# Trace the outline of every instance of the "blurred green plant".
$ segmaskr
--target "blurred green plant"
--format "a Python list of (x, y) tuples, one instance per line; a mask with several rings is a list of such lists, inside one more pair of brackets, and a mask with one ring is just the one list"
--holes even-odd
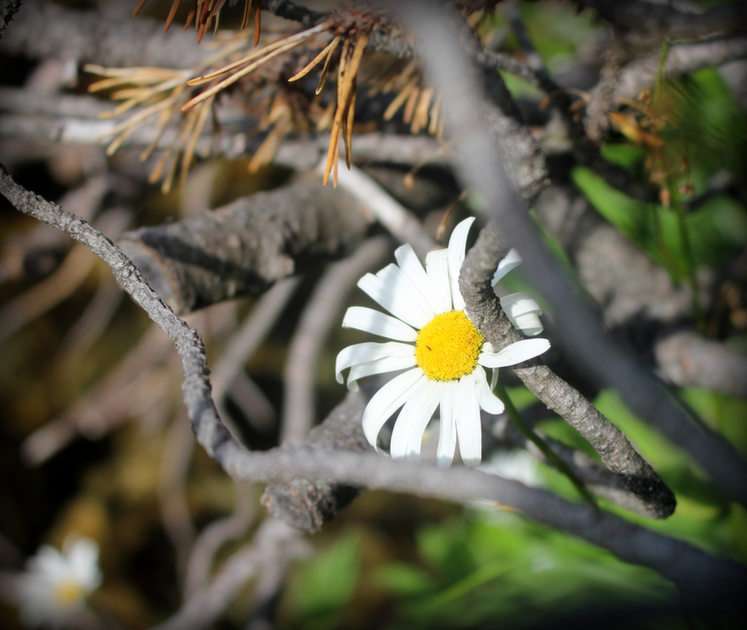
[(318, 553), (295, 573), (288, 587), (287, 602), (287, 612), (290, 626), (307, 628), (311, 630), (340, 627), (345, 608), (351, 601), (359, 579), (361, 563), (360, 552), (360, 539), (354, 534), (348, 534), (334, 541), (329, 547)]
[[(640, 201), (611, 186), (601, 177), (588, 168), (578, 167), (571, 173), (575, 184), (599, 213), (645, 251), (678, 282), (690, 277), (698, 266), (713, 266), (722, 263), (747, 243), (747, 212), (742, 204), (725, 194), (712, 195), (713, 178), (718, 174), (736, 176), (742, 173), (746, 157), (744, 140), (747, 135), (747, 117), (716, 70), (706, 69), (679, 80), (668, 80), (660, 71), (653, 93), (632, 102), (626, 111), (611, 114), (612, 122), (629, 141), (611, 143), (603, 147), (603, 155), (607, 160), (649, 180), (660, 189), (660, 203)], [(702, 195), (708, 199), (688, 212), (687, 206)], [(666, 46), (661, 55), (666, 58)]]

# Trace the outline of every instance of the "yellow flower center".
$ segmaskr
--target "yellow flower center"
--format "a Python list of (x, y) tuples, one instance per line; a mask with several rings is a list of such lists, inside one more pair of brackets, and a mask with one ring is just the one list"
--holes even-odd
[(416, 342), (416, 361), (425, 374), (433, 380), (442, 381), (456, 380), (474, 371), (484, 341), (483, 337), (463, 311), (450, 311), (438, 315), (420, 330)]
[(54, 598), (59, 605), (63, 607), (67, 607), (73, 605), (83, 598), (84, 592), (80, 584), (73, 580), (65, 580), (55, 585), (54, 591)]

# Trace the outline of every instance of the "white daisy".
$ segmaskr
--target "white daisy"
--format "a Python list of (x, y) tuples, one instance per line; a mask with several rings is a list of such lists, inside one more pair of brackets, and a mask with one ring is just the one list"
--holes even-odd
[[(346, 347), (336, 357), (337, 382), (342, 383), (342, 371), (349, 368), (347, 383), (349, 389), (357, 388), (356, 380), (368, 376), (402, 370), (375, 393), (365, 408), (362, 421), (367, 440), (376, 448), (379, 433), (387, 420), (401, 409), (392, 431), (390, 451), (393, 458), (420, 455), (422, 437), (436, 409), (440, 407), (440, 429), (436, 456), (440, 463), (450, 464), (458, 447), (462, 462), (473, 465), (479, 463), (482, 451), (480, 409), (496, 415), (503, 412), (505, 406), (492, 392), (485, 370), (518, 364), (544, 353), (550, 347), (549, 340), (537, 338), (521, 340), (497, 351), (483, 337), (467, 316), (458, 283), (469, 231), (474, 219), (470, 218), (459, 223), (452, 232), (448, 248), (428, 253), (424, 269), (410, 245), (403, 245), (395, 251), (396, 264), (391, 263), (375, 274), (366, 274), (357, 285), (392, 315), (356, 305), (347, 310), (342, 325), (393, 340), (383, 343), (361, 343)], [(526, 334), (535, 335), (542, 331), (539, 306), (526, 294), (510, 293), (501, 296), (501, 303), (512, 324)], [(513, 249), (500, 263), (493, 280), (494, 286), (522, 261)]]
[(98, 565), (98, 546), (93, 540), (78, 538), (66, 542), (62, 552), (48, 545), (43, 546), (29, 561), (27, 571), (20, 577), (19, 588), (19, 602), (23, 620), (29, 625), (63, 625), (73, 623), (75, 619), (83, 610), (85, 598), (101, 584), (101, 575)]

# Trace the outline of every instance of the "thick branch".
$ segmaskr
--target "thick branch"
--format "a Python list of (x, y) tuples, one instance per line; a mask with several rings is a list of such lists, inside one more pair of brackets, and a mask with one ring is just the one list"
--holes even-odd
[[(650, 502), (642, 500), (640, 496), (630, 490), (628, 480), (625, 476), (612, 472), (584, 453), (558, 441), (543, 435), (545, 441), (555, 454), (563, 460), (577, 478), (581, 480), (593, 493), (635, 513), (647, 516), (651, 516)], [(539, 450), (535, 445), (527, 441), (523, 436), (519, 444), (547, 464), (552, 465)]]
[(362, 240), (369, 226), (362, 204), (344, 193), (325, 187), (315, 181), (300, 181), (284, 188), (243, 198), (221, 209), (169, 224), (137, 230), (124, 235), (119, 244), (141, 270), (150, 283), (178, 313), (186, 313), (220, 301), (261, 292), (277, 280), (297, 273), (309, 265), (345, 255)]
[[(357, 494), (357, 489), (348, 485), (340, 485), (314, 477), (298, 478), (282, 483), (273, 483), (268, 486), (262, 498), (262, 502), (273, 516), (282, 520), (296, 528), (311, 533), (319, 531), (325, 523), (347, 505)], [(365, 403), (363, 395), (358, 392), (348, 394), (345, 400), (333, 410), (323, 423), (312, 430), (304, 444), (305, 449), (323, 449), (329, 451), (349, 451), (353, 453), (361, 453), (371, 450), (362, 431), (360, 419)]]

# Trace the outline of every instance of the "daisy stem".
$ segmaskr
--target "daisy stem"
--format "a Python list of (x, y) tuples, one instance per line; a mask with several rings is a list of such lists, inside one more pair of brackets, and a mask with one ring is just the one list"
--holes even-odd
[(583, 498), (587, 502), (593, 507), (597, 508), (595, 499), (583, 482), (560, 456), (527, 424), (511, 400), (506, 388), (499, 382), (495, 385), (496, 392), (504, 403), (508, 414), (514, 424), (524, 437), (537, 447), (547, 461), (567, 477)]

